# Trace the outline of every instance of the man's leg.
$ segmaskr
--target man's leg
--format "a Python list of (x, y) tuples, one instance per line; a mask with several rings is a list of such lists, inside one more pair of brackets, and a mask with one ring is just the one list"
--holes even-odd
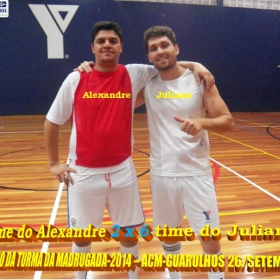
[[(220, 242), (219, 241), (215, 241), (211, 239), (210, 241), (203, 241), (201, 237), (200, 236), (200, 241), (202, 246), (204, 255), (210, 255), (214, 257), (216, 255), (218, 259), (219, 257), (222, 253), (221, 251)], [(224, 279), (224, 272), (216, 271), (215, 273), (212, 268), (212, 271), (207, 273), (209, 279)]]
[[(136, 258), (134, 259), (138, 259), (139, 251), (139, 247), (138, 242), (132, 242), (125, 240), (124, 242), (120, 242), (121, 252), (123, 254), (131, 254)], [(139, 267), (135, 266), (135, 270), (129, 270), (128, 273), (128, 278), (131, 279), (137, 279), (138, 277), (138, 268)]]
[[(183, 203), (182, 203), (180, 186), (178, 178), (173, 177), (169, 177), (157, 176), (151, 175), (151, 186), (153, 205), (154, 230), (155, 232), (157, 225), (164, 229), (164, 225), (166, 225), (170, 228), (174, 228), (179, 226), (181, 224), (183, 216)], [(173, 242), (167, 241), (163, 241), (162, 245), (163, 247), (165, 258), (169, 255), (177, 254), (181, 254), (181, 243), (177, 241)], [(176, 271), (172, 272), (168, 270), (171, 279), (181, 279), (181, 273)]]
[[(188, 218), (189, 223), (194, 232), (200, 235), (200, 230), (208, 224), (211, 229), (216, 228), (220, 228), (219, 221), (219, 217), (217, 203), (216, 193), (214, 184), (212, 174), (207, 175), (198, 176), (182, 177), (182, 184), (184, 184), (184, 204), (185, 212)], [(217, 258), (221, 253), (220, 242), (212, 240), (208, 241), (203, 241), (200, 236), (200, 241), (205, 255), (208, 254), (213, 255), (217, 255)], [(224, 273), (219, 271), (215, 272), (213, 270), (210, 272), (208, 272), (208, 278), (213, 279), (224, 279)]]
[[(90, 174), (90, 169), (77, 166), (71, 163), (70, 166), (78, 171), (78, 173), (70, 173), (74, 181), (74, 185), (70, 185), (68, 188), (68, 200), (69, 222), (69, 227), (74, 229), (77, 228), (85, 229), (91, 224), (97, 228), (101, 228), (106, 199), (107, 182), (104, 175), (94, 175)], [(72, 253), (91, 253), (91, 242), (76, 242), (72, 244)], [(86, 279), (86, 271), (76, 271), (75, 274), (76, 279)]]
[[(73, 242), (72, 245), (72, 252), (75, 253), (90, 253), (91, 251), (91, 242), (86, 242), (88, 243), (82, 242)], [(75, 271), (75, 278), (78, 279), (86, 279), (87, 271)]]
[[(114, 224), (119, 226), (123, 229), (130, 228), (134, 228), (143, 224), (144, 224), (145, 219), (141, 202), (135, 169), (131, 160), (129, 165), (122, 169), (118, 171), (110, 173), (107, 178), (110, 181), (111, 187), (108, 193), (107, 208)], [(133, 242), (126, 239), (120, 244), (122, 254), (131, 254), (137, 259), (139, 250), (138, 246), (138, 242)], [(138, 267), (136, 267), (134, 271), (129, 269), (128, 274), (129, 279), (134, 279), (138, 278)]]
[[(165, 258), (166, 257), (169, 255), (177, 254), (181, 254), (181, 243), (179, 242), (172, 242), (164, 241), (166, 242), (162, 242), (162, 246), (164, 251)], [(181, 273), (176, 271), (171, 272), (173, 271), (168, 270), (170, 278), (171, 279), (181, 279)]]

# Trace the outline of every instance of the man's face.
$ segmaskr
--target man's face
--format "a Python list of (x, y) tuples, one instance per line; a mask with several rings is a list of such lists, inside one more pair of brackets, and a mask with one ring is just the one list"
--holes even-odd
[(99, 62), (104, 63), (118, 63), (119, 57), (122, 51), (122, 45), (119, 36), (112, 30), (100, 30), (96, 36), (93, 43), (92, 44), (92, 50), (95, 55), (96, 61), (97, 64)]
[(174, 46), (168, 37), (164, 36), (160, 37), (157, 37), (149, 39), (148, 44), (148, 58), (156, 68), (160, 71), (168, 70), (174, 66), (177, 60), (177, 56), (179, 52), (179, 47), (176, 45)]

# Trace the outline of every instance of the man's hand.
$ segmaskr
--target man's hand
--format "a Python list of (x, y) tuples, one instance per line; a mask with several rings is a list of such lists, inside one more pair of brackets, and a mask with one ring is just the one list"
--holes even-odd
[(69, 181), (73, 186), (74, 182), (72, 178), (69, 173), (72, 172), (76, 173), (78, 172), (74, 169), (69, 167), (67, 164), (58, 163), (50, 167), (51, 174), (52, 173), (61, 183), (64, 182), (67, 187), (69, 185)]
[(191, 119), (187, 118), (187, 119), (180, 118), (176, 116), (174, 116), (174, 119), (178, 122), (182, 123), (181, 127), (180, 128), (181, 130), (189, 135), (195, 136), (195, 135), (201, 131), (202, 127), (202, 125), (200, 119)]
[(92, 71), (92, 67), (94, 66), (94, 62), (93, 61), (87, 62), (89, 61), (84, 61), (84, 62), (80, 64), (81, 65), (77, 67), (79, 68), (76, 68), (72, 71), (77, 71), (77, 70), (81, 72), (85, 71), (86, 72), (88, 73)]
[(214, 76), (210, 73), (210, 71), (201, 64), (199, 63), (195, 63), (193, 67), (194, 68), (193, 71), (198, 85), (200, 85), (201, 81), (201, 79), (204, 79), (206, 83), (206, 88), (209, 89), (215, 84), (215, 80)]

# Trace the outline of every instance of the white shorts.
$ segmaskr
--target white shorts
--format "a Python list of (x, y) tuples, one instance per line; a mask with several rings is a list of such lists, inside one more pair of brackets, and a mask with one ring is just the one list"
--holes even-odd
[(74, 185), (69, 185), (68, 190), (68, 211), (69, 227), (74, 228), (85, 228), (90, 224), (97, 228), (101, 228), (104, 213), (104, 209), (106, 206), (113, 222), (121, 227), (132, 227), (142, 225), (145, 219), (144, 215), (137, 182), (137, 177), (133, 163), (130, 161), (128, 165), (117, 171), (106, 174), (92, 174), (91, 169), (75, 165), (72, 161), (69, 167), (76, 169), (79, 173), (70, 173), (74, 181)]
[(166, 177), (151, 175), (151, 186), (153, 205), (153, 210), (154, 230), (158, 225), (162, 227), (167, 224), (169, 228), (173, 228), (181, 226), (184, 213), (186, 215), (190, 226), (197, 235), (205, 225), (209, 224), (210, 228), (219, 228), (219, 219), (216, 194), (215, 188), (212, 176), (211, 174), (208, 175), (183, 177)]

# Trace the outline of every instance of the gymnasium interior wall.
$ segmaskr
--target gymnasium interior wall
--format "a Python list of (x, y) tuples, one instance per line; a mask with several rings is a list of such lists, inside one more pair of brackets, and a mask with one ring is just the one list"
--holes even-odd
[[(152, 25), (167, 25), (175, 31), (180, 49), (178, 60), (198, 61), (207, 67), (215, 76), (218, 89), (232, 112), (269, 112), (280, 111), (280, 39), (280, 11), (259, 9), (224, 7), (223, 1), (219, 0), (215, 6), (186, 4), (99, 0), (60, 0), (54, 1), (36, 0), (9, 0), (9, 18), (0, 18), (0, 32), (1, 36), (0, 47), (1, 54), (0, 63), (0, 115), (42, 115), (46, 114), (62, 82), (73, 69), (85, 60), (95, 60), (91, 50), (91, 33), (93, 25), (98, 21), (105, 20), (115, 21), (121, 25), (124, 38), (124, 49), (120, 60), (121, 64), (136, 63), (149, 63), (143, 43), (143, 32)], [(145, 107), (141, 107), (136, 112), (145, 112)]]

